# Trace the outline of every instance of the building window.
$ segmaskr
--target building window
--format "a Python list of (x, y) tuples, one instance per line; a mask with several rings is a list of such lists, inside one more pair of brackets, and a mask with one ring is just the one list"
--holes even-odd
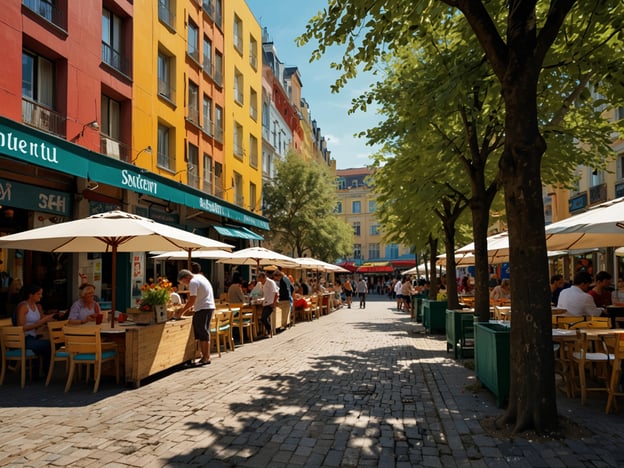
[(22, 67), (22, 96), (30, 100), (38, 103), (50, 108), (54, 108), (55, 89), (54, 70), (54, 63), (40, 56), (27, 52), (23, 52)]
[(353, 247), (353, 257), (356, 259), (361, 259), (361, 244), (354, 244)]
[(234, 148), (234, 155), (238, 158), (242, 160), (243, 158), (243, 129), (242, 125), (235, 121), (234, 126), (234, 134), (233, 138)]
[(195, 25), (189, 18), (188, 25), (187, 52), (190, 57), (199, 64), (199, 30), (197, 25)]
[(100, 129), (101, 133), (117, 140), (120, 140), (121, 136), (121, 104), (113, 99), (105, 95), (101, 95), (101, 118)]
[(617, 158), (617, 176), (618, 180), (624, 179), (624, 154), (619, 154)]
[(234, 73), (234, 95), (235, 99), (238, 104), (243, 105), (244, 101), (244, 83), (243, 74), (239, 70), (235, 68)]
[(203, 59), (202, 63), (203, 69), (209, 76), (213, 77), (213, 71), (212, 66), (213, 68), (212, 57), (212, 42), (208, 37), (204, 36), (203, 41)]
[(223, 178), (223, 166), (221, 163), (214, 161), (214, 181), (215, 195), (216, 195), (222, 198), (224, 193)]
[(213, 78), (215, 82), (218, 86), (222, 86), (223, 82), (223, 57), (221, 53), (215, 51), (215, 55), (214, 70)]
[(65, 29), (64, 12), (60, 10), (53, 0), (23, 0), (22, 4), (35, 13), (50, 22), (63, 29)]
[(199, 161), (199, 148), (189, 142), (188, 147), (188, 154), (187, 173), (187, 177), (188, 185), (195, 188), (199, 187), (198, 173)]
[(102, 61), (113, 68), (125, 74), (129, 74), (130, 69), (129, 62), (124, 57), (122, 48), (124, 43), (123, 30), (123, 21), (120, 17), (103, 8), (102, 17)]
[(198, 102), (199, 89), (198, 85), (190, 81), (189, 80), (188, 95), (188, 100), (187, 107), (188, 117), (187, 115), (188, 120), (199, 126), (199, 100)]
[(338, 201), (336, 205), (335, 212), (339, 214), (342, 213), (342, 202)]
[(374, 200), (369, 200), (368, 205), (368, 209), (369, 213), (375, 213), (376, 211), (376, 201)]
[(258, 95), (256, 91), (252, 88), (250, 88), (250, 115), (252, 119), (257, 120), (258, 114)]
[(352, 180), (351, 184), (352, 188), (357, 188), (358, 186), (358, 180), (356, 179), (357, 180)]
[(346, 180), (343, 178), (338, 178), (337, 183), (338, 189), (341, 190), (345, 190), (346, 188)]
[(158, 51), (158, 89), (159, 95), (171, 101), (174, 100), (172, 77), (174, 76), (173, 63), (173, 57), (166, 55), (163, 51)]
[(164, 168), (172, 170), (171, 157), (171, 135), (172, 129), (162, 124), (158, 124), (158, 139), (157, 158), (157, 162), (158, 166)]
[(215, 118), (214, 133), (214, 137), (218, 142), (223, 142), (223, 110), (221, 106), (215, 105)]
[(233, 26), (234, 28), (233, 32), (234, 38), (234, 45), (238, 52), (242, 55), (243, 49), (243, 27), (241, 19), (236, 15), (234, 17), (234, 22)]
[(380, 227), (378, 224), (374, 224), (370, 226), (370, 235), (378, 235), (380, 234), (379, 227)]
[(175, 30), (175, 0), (158, 0), (158, 16), (160, 21), (161, 21), (171, 28)]
[(361, 223), (359, 222), (353, 222), (353, 231), (355, 236), (360, 236), (361, 234)]
[(234, 172), (233, 177), (234, 186), (235, 204), (242, 207), (244, 206), (243, 183), (243, 178), (241, 174)]
[(249, 207), (250, 211), (256, 211), (258, 207), (257, 204), (257, 188), (256, 184), (250, 182), (249, 191)]
[(353, 214), (357, 214), (361, 213), (361, 202), (359, 201), (353, 201), (352, 204), (352, 212)]
[(368, 258), (371, 259), (376, 259), (380, 258), (380, 244), (378, 243), (371, 243), (373, 244), (369, 244)]
[(396, 244), (390, 244), (386, 246), (386, 258), (390, 259), (394, 259), (398, 258), (399, 254), (399, 246)]
[(203, 97), (202, 127), (203, 131), (212, 137), (213, 133), (212, 107), (212, 99), (208, 95), (204, 94)]
[(250, 135), (249, 143), (250, 147), (250, 154), (249, 163), (251, 167), (256, 168), (258, 167), (258, 140), (254, 135)]
[(257, 70), (258, 58), (258, 43), (256, 39), (251, 35), (250, 36), (250, 65), (255, 69), (253, 70)]
[(212, 188), (213, 184), (212, 179), (213, 181), (213, 160), (211, 156), (204, 152), (203, 159), (203, 184), (202, 189), (205, 193), (212, 194), (213, 192)]

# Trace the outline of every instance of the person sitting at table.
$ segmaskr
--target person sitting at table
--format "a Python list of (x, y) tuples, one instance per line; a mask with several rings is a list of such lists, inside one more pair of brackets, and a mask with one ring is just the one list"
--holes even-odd
[(562, 274), (556, 274), (551, 277), (550, 281), (551, 301), (552, 304), (555, 305), (558, 303), (559, 293), (563, 290), (565, 285), (565, 281)]
[(561, 291), (557, 305), (557, 307), (568, 311), (562, 315), (571, 316), (600, 316), (603, 312), (602, 308), (597, 307), (592, 297), (588, 292), (592, 279), (591, 275), (585, 271), (580, 271), (575, 274), (572, 286)]
[(612, 275), (606, 271), (601, 271), (597, 273), (595, 280), (594, 287), (587, 292), (593, 297), (596, 306), (603, 308), (612, 305), (612, 298), (611, 294), (613, 290), (612, 283)]
[(40, 327), (44, 326), (53, 319), (53, 314), (45, 315), (40, 303), (43, 293), (42, 287), (33, 284), (22, 287), (22, 294), (23, 300), (17, 305), (14, 318), (15, 326), (22, 326), (25, 336), (25, 348), (31, 350), (42, 359), (44, 375), (48, 372), (51, 354), (51, 345), (49, 340), (41, 339), (37, 332)]
[(245, 295), (242, 289), (241, 282), (241, 277), (239, 273), (235, 273), (232, 278), (232, 282), (228, 288), (227, 295), (228, 293), (228, 303), (236, 303), (240, 304), (245, 303)]
[(68, 324), (83, 324), (91, 321), (95, 322), (96, 316), (101, 313), (99, 305), (95, 300), (95, 287), (91, 284), (85, 283), (79, 287), (79, 299), (73, 303), (70, 309), (68, 320)]
[(501, 302), (508, 301), (511, 299), (510, 281), (507, 277), (501, 281), (501, 284), (493, 288), (490, 294), (490, 300)]
[(263, 286), (261, 282), (259, 281), (255, 281), (251, 280), (250, 285), (251, 289), (249, 294), (251, 299), (258, 299), (263, 297)]

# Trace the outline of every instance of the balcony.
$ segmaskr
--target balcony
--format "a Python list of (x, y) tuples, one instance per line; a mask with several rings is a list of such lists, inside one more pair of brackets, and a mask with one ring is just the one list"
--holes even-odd
[(607, 201), (607, 187), (606, 183), (601, 183), (603, 184), (596, 185), (589, 188), (589, 202), (590, 206), (599, 203)]
[(199, 188), (199, 178), (197, 174), (193, 171), (189, 170), (187, 176), (187, 185), (194, 188)]
[(174, 102), (175, 98), (175, 91), (169, 81), (158, 79), (158, 92), (160, 96), (166, 99), (171, 102)]
[(22, 119), (23, 123), (52, 134), (65, 138), (65, 117), (59, 113), (54, 111), (35, 102), (22, 98)]
[(204, 119), (204, 123), (201, 127), (203, 132), (209, 136), (213, 137), (213, 122), (207, 119)]
[(204, 179), (202, 182), (202, 186), (201, 190), (205, 193), (212, 195), (213, 187), (212, 182), (209, 180)]
[(220, 87), (222, 87), (223, 83), (223, 77), (222, 70), (218, 69), (220, 70), (214, 70), (213, 77), (214, 82)]
[(187, 110), (187, 120), (195, 125), (199, 127), (200, 126), (199, 115), (199, 111), (198, 109), (193, 107), (189, 107)]
[(109, 66), (125, 75), (126, 76), (131, 77), (131, 66), (130, 61), (127, 57), (123, 56), (120, 52), (112, 48), (106, 43), (102, 42), (102, 61)]
[(103, 154), (115, 159), (121, 160), (126, 162), (130, 162), (129, 151), (129, 147), (125, 144), (121, 142), (109, 137), (105, 135), (101, 135), (100, 142), (100, 152)]
[(67, 30), (66, 23), (65, 12), (62, 10), (54, 6), (54, 2), (50, 0), (23, 0), (22, 3), (26, 8), (47, 21), (64, 30)]
[(223, 129), (222, 125), (217, 124), (217, 125), (214, 132), (213, 138), (217, 141), (221, 143), (223, 143)]

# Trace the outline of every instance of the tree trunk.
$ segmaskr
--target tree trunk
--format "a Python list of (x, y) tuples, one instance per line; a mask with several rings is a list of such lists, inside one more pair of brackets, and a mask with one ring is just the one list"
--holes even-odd
[(437, 256), (438, 252), (438, 238), (433, 238), (430, 234), (429, 238), (430, 258), (431, 274), (430, 278), (429, 299), (434, 300), (436, 299), (438, 291), (438, 282), (436, 273), (435, 260)]
[(487, 203), (479, 195), (475, 195), (473, 190), (473, 199), (471, 206), (473, 225), (473, 234), (475, 253), (475, 313), (478, 317), (479, 322), (488, 322), (490, 318), (489, 283), (489, 259), (487, 245), (487, 233), (491, 201)]
[(502, 88), (506, 106), (506, 141), (501, 163), (501, 169), (509, 231), (512, 309), (511, 322), (511, 374), (509, 406), (501, 421), (514, 423), (516, 432), (533, 429), (543, 433), (557, 428), (557, 412), (554, 373), (554, 357), (551, 333), (551, 313), (548, 268), (544, 226), (542, 187), (540, 169), (542, 156), (545, 150), (545, 143), (539, 132), (537, 120), (536, 91), (539, 68), (532, 64), (529, 57), (512, 57)]

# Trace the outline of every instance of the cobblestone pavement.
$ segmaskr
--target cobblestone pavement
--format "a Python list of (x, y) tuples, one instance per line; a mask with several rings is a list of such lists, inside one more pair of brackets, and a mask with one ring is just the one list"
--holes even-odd
[(112, 380), (104, 380), (97, 395), (91, 393), (91, 385), (76, 382), (68, 394), (63, 393), (64, 378), (62, 370), (47, 389), (37, 380), (21, 390), (13, 373), (0, 389), (0, 466), (246, 466), (251, 467), (312, 466), (451, 467), (624, 466), (624, 416), (604, 414), (604, 396), (592, 398), (587, 406), (581, 408), (578, 400), (559, 399), (559, 411), (592, 430), (596, 435), (578, 440), (539, 442), (518, 438), (503, 440), (490, 438), (479, 423), (482, 418), (501, 414), (489, 392), (475, 385), (474, 372), (447, 354), (444, 336), (427, 336), (421, 326), (393, 308), (394, 303), (372, 295), (366, 309), (342, 309), (312, 322), (304, 322), (271, 338), (240, 346), (204, 367), (180, 369), (153, 380), (136, 389), (119, 388)]

